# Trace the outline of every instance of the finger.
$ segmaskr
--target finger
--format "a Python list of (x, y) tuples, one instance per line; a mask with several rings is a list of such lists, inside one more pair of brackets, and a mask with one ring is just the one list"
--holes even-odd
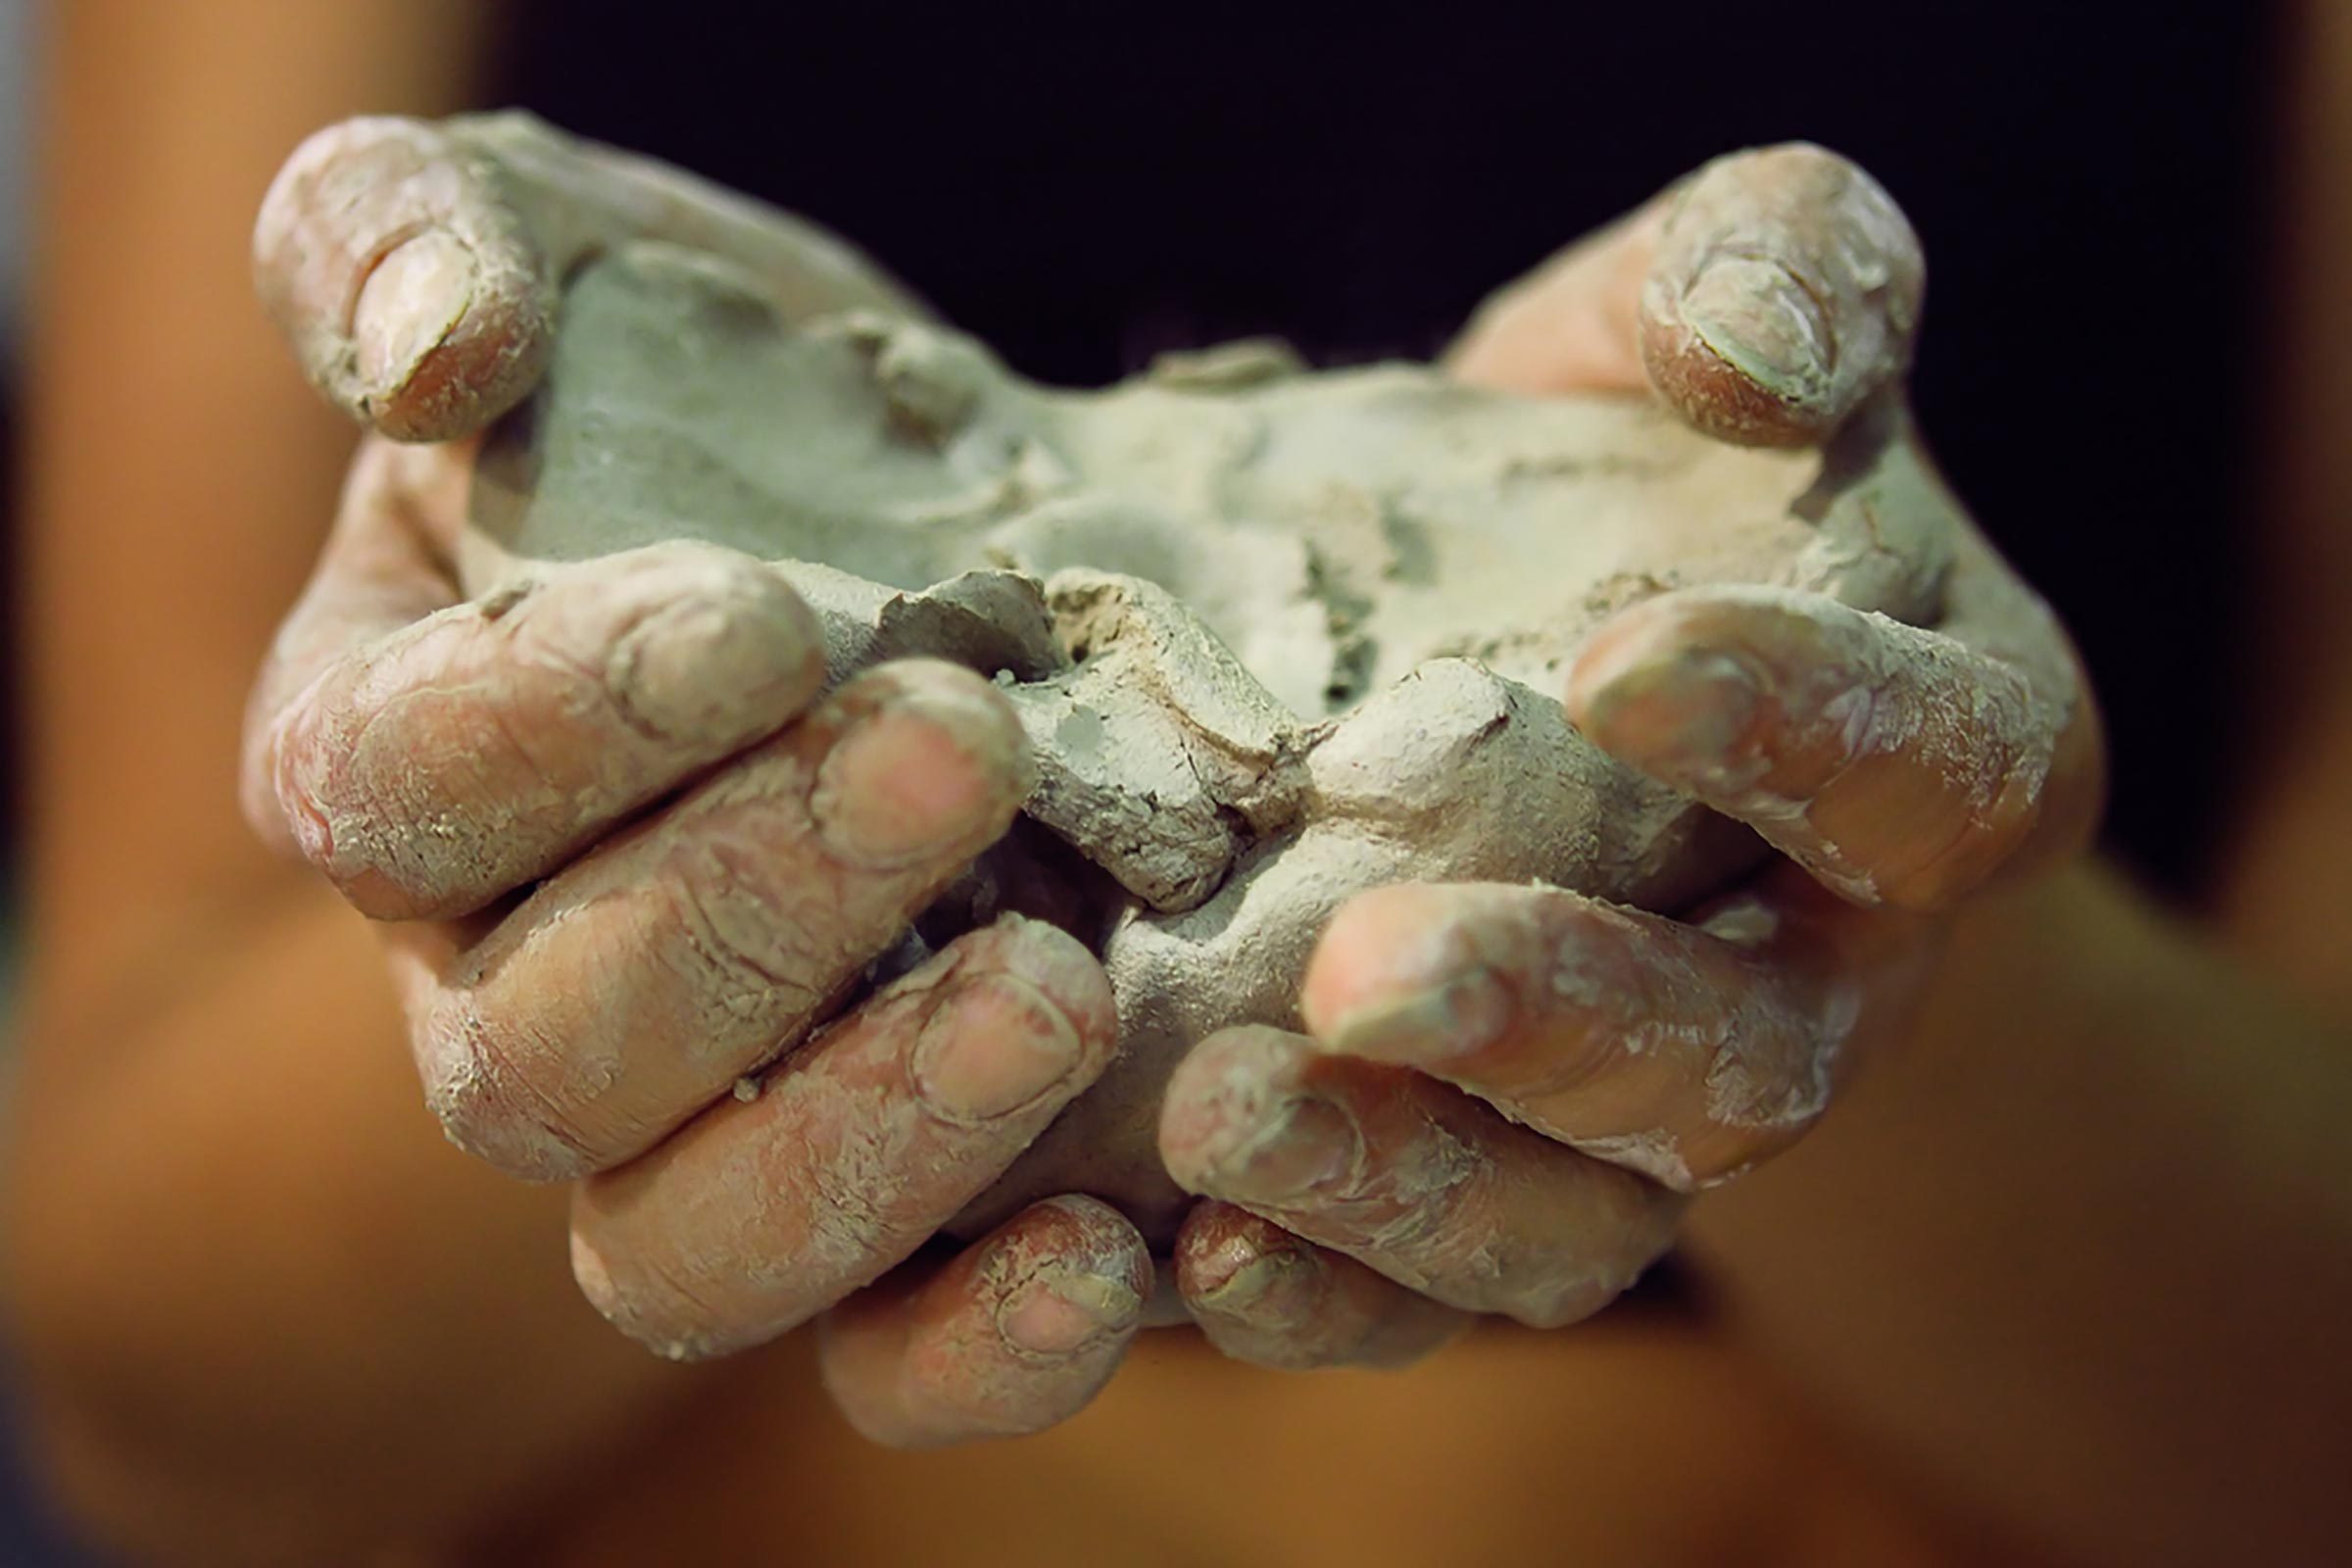
[(454, 605), (460, 596), (449, 569), (449, 541), (435, 535), (429, 520), (461, 516), (468, 454), (457, 446), (416, 450), (370, 438), (363, 443), (344, 487), (335, 523), (312, 580), (276, 634), (247, 705), (240, 758), (240, 800), (248, 822), (268, 845), (290, 857), (303, 853), (276, 792), (275, 726), (295, 699), (340, 660)]
[(1296, 1370), (1340, 1366), (1398, 1367), (1419, 1359), (1457, 1337), (1471, 1322), (1469, 1315), (1407, 1289), (1342, 1254), (1312, 1245), (1265, 1219), (1222, 1201), (1203, 1201), (1189, 1213), (1178, 1235), (1174, 1253), (1179, 1289), (1194, 1320), (1217, 1348), (1231, 1358), (1270, 1368)]
[(503, 190), (495, 165), (441, 127), (407, 119), (368, 116), (330, 126), (306, 139), (279, 172), (263, 201), (253, 239), (256, 289), (310, 380), (334, 402), (396, 440), (448, 439), (476, 432), (530, 391), (544, 367), (556, 310), (556, 276)]
[(457, 1144), (515, 1176), (556, 1180), (609, 1167), (647, 1149), (734, 1080), (798, 1042), (978, 852), (1005, 831), (1030, 782), (1017, 718), (989, 683), (956, 666), (912, 661), (880, 666), (848, 684), (806, 721), (734, 761), (658, 813), (620, 832), (545, 884), (444, 974), (416, 1028), (416, 1047), (428, 1101)]
[(1159, 1148), (1172, 1177), (1189, 1191), (1248, 1209), (1309, 1241), (1346, 1253), (1396, 1282), (1464, 1311), (1501, 1313), (1535, 1326), (1557, 1326), (1586, 1317), (1621, 1293), (1668, 1246), (1680, 1200), (1652, 1184), (1507, 1122), (1487, 1106), (1419, 1072), (1317, 1053), (1311, 1041), (1275, 1029), (1249, 1027), (1224, 1031), (1200, 1043), (1176, 1068), (1163, 1102)]
[[(680, 541), (546, 569), (544, 575), (437, 612), (336, 659), (267, 720), (253, 756), (269, 799), (303, 854), (365, 913), (389, 920), (466, 913), (564, 863), (597, 836), (683, 780), (779, 729), (816, 698), (825, 676), (821, 627), (780, 575), (746, 555)], [(317, 593), (346, 596), (333, 565)], [(376, 629), (370, 614), (345, 623), (357, 635)]]
[(1647, 393), (1649, 386), (1640, 352), (1640, 301), (1671, 202), (1671, 191), (1611, 224), (1573, 243), (1533, 271), (1484, 301), (1444, 360), (1446, 372), (1464, 382), (1539, 396), (1577, 392)]
[(1683, 923), (1552, 888), (1482, 884), (1400, 885), (1360, 894), (1335, 915), (1310, 961), (1301, 1001), (1308, 1027), (1325, 1051), (1421, 1070), (1478, 1097), (1515, 1123), (1683, 1192), (1732, 1175), (1792, 1144), (1826, 1108), (1846, 1065), (1846, 1046), (1901, 1003), (1928, 956), (1928, 924), (1909, 916), (1852, 910), (1793, 870)]
[(790, 318), (858, 306), (920, 316), (920, 305), (846, 244), (815, 226), (661, 165), (568, 137), (522, 114), (498, 114), (432, 123), (381, 116), (349, 121), (315, 133), (289, 160), (266, 196), (254, 234), (256, 286), (311, 379), (333, 401), (396, 440), (439, 441), (478, 432), (535, 386), (553, 341), (561, 280), (583, 257), (632, 238), (660, 238), (717, 254), (750, 270)]
[(626, 1334), (676, 1358), (718, 1354), (775, 1338), (900, 1264), (994, 1180), (1064, 1105), (1098, 1076), (1113, 1052), (1117, 1025), (1106, 979), (1080, 943), (1050, 926), (1011, 917), (957, 941), (634, 1163), (580, 1184), (572, 1207), (574, 1272), (590, 1299)]
[(899, 1448), (1042, 1432), (1079, 1412), (1108, 1381), (1137, 1331), (1154, 1273), (1143, 1238), (1114, 1209), (1089, 1197), (1050, 1199), (1023, 1211), (935, 1273), (904, 1280), (893, 1277), (858, 1294), (820, 1318), (819, 1370), (827, 1388), (853, 1428), (872, 1440)]
[(1651, 388), (1703, 433), (1746, 445), (1810, 445), (1823, 439), (1868, 398), (1907, 369), (1924, 292), (1925, 268), (1916, 234), (1886, 190), (1853, 164), (1817, 146), (1788, 144), (1735, 154), (1711, 163), (1617, 226), (1572, 249), (1482, 309), (1448, 360), (1453, 372), (1466, 380), (1532, 393)]
[(1671, 592), (1624, 611), (1588, 639), (1571, 667), (1566, 703), (1578, 729), (1612, 756), (1747, 824), (1820, 879), (1856, 902), (1937, 908), (1976, 889), (2022, 851), (2085, 834), (2098, 791), (2096, 720), (2055, 622), (2034, 604), (2045, 636), (2039, 649), (1996, 657), (1964, 641), (1965, 619), (1934, 632), (1843, 607), (1822, 596), (1759, 587), (1720, 587)]

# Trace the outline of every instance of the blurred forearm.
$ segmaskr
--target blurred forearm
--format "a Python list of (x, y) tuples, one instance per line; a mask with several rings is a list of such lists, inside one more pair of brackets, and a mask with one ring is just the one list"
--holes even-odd
[(180, 952), (149, 967), (161, 985), (130, 990), (118, 1004), (43, 1005), (28, 1024), (32, 1053), (8, 1159), (11, 1310), (46, 1458), (77, 1510), (126, 1544), (240, 1562), (333, 1559), (363, 1542), (439, 1540), (522, 1504), (693, 1381), (612, 1334), (572, 1287), (564, 1244), (564, 1190), (508, 1183), (449, 1148), (419, 1102), (371, 935), (328, 894), (307, 887), (214, 910), (191, 908)]
[(2229, 939), (2243, 959), (2352, 1020), (2352, 965), (2344, 962), (2340, 933), (2352, 911), (2352, 644), (2342, 610), (2352, 586), (2352, 292), (2343, 285), (2343, 260), (2352, 249), (2352, 187), (2343, 174), (2352, 158), (2352, 9), (2332, 0), (2302, 0), (2283, 8), (2285, 46), (2278, 64), (2288, 89), (2278, 96), (2281, 156), (2268, 298), (2270, 393), (2263, 410), (2258, 501), (2267, 526), (2251, 535), (2257, 556), (2256, 597), (2241, 610), (2255, 647), (2213, 654), (2242, 661), (2243, 715), (2256, 729), (2235, 760), (2241, 799), (2215, 892)]
[(1732, 1320), (1819, 1403), (1947, 1503), (1988, 1516), (2082, 1562), (2318, 1561), (2352, 1529), (2339, 1468), (2352, 1444), (2352, 1364), (2341, 1353), (2341, 1325), (2352, 1316), (2352, 1151), (2340, 1134), (2341, 1107), (2352, 1102), (2352, 1039), (2218, 954), (2205, 936), (2158, 912), (2111, 871), (2088, 866), (1979, 909), (1965, 920), (1914, 1041), (1892, 1059), (1871, 1062), (1838, 1111), (1790, 1156), (1696, 1205), (1693, 1229), (1720, 1273)]
[(445, 1147), (420, 1101), (371, 935), (328, 894), (268, 861), (236, 816), (232, 786), (242, 702), (265, 644), (317, 550), (353, 432), (306, 389), (252, 300), (246, 263), (251, 217), (277, 163), (315, 126), (365, 110), (438, 113), (461, 106), (488, 9), (455, 0), (222, 0), (200, 7), (90, 0), (51, 12), (31, 375), (26, 621), (17, 634), (31, 680), (33, 948), (6, 1146), (7, 1312), (37, 1441), (76, 1507), (114, 1538), (159, 1555), (345, 1560), (332, 1542), (438, 1538), (518, 1501), (681, 1381), (607, 1331), (570, 1286), (561, 1191), (502, 1183)]

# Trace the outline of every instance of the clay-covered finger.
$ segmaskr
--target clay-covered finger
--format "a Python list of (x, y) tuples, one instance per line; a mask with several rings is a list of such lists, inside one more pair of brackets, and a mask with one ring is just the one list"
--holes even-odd
[(1394, 1368), (1414, 1362), (1455, 1338), (1472, 1320), (1469, 1315), (1394, 1282), (1350, 1258), (1307, 1242), (1272, 1222), (1231, 1204), (1209, 1200), (1194, 1206), (1177, 1235), (1174, 1259), (1180, 1293), (1192, 1319), (1218, 1349), (1235, 1359), (1274, 1369), (1297, 1370), (1348, 1366)]
[(1672, 194), (1640, 302), (1640, 352), (1652, 383), (1664, 399), (1699, 429), (1723, 439), (1750, 445), (1811, 445), (1828, 435), (1869, 396), (1907, 370), (1924, 294), (1925, 267), (1917, 235), (1886, 190), (1852, 163), (1820, 147), (1798, 143), (1735, 154), (1710, 163)]
[(1135, 1228), (1105, 1203), (1071, 1195), (1034, 1204), (933, 1273), (887, 1278), (820, 1317), (819, 1367), (825, 1386), (852, 1426), (871, 1440), (896, 1447), (920, 1447), (1040, 1432), (1078, 1413), (1108, 1381), (1137, 1331), (1153, 1277), (1152, 1257)]
[(1324, 1051), (1419, 1069), (1479, 1097), (1514, 1122), (1682, 1192), (1732, 1175), (1788, 1146), (1822, 1114), (1841, 1078), (1846, 1043), (1924, 956), (1924, 924), (1890, 912), (1867, 946), (1823, 922), (1862, 916), (1793, 872), (1682, 922), (1550, 888), (1493, 884), (1405, 884), (1359, 894), (1332, 919), (1310, 963), (1301, 1002), (1309, 1029)]
[(574, 1274), (591, 1300), (623, 1332), (672, 1357), (707, 1356), (739, 1349), (788, 1331), (903, 1262), (1004, 1170), (1066, 1103), (1097, 1078), (1115, 1048), (1116, 1023), (1107, 981), (1081, 943), (1052, 927), (1012, 916), (958, 940), (628, 1165), (580, 1184), (572, 1209)]
[(615, 834), (539, 888), (444, 974), (414, 1031), (425, 1096), (455, 1143), (514, 1176), (556, 1180), (612, 1166), (648, 1149), (737, 1079), (801, 1040), (979, 852), (1005, 832), (1031, 779), (1018, 721), (990, 683), (956, 666), (911, 660), (868, 670), (781, 736), (737, 758), (656, 813)]
[(1729, 587), (1677, 591), (1633, 607), (1599, 628), (1578, 653), (1567, 689), (1569, 711), (1580, 729), (1606, 752), (1748, 825), (1825, 883), (1857, 902), (1936, 908), (1975, 889), (2038, 838), (2043, 827), (2079, 840), (2098, 791), (2096, 717), (2047, 612), (2034, 608), (2049, 631), (2038, 652), (1999, 658), (1945, 630), (1924, 630), (1808, 594), (1766, 588)]
[(1283, 1031), (1253, 1026), (1224, 1031), (1200, 1043), (1179, 1065), (1166, 1088), (1159, 1146), (1171, 1176), (1189, 1191), (1248, 1209), (1313, 1243), (1344, 1252), (1392, 1280), (1464, 1311), (1499, 1313), (1534, 1326), (1557, 1326), (1589, 1316), (1623, 1292), (1669, 1245), (1680, 1200), (1646, 1180), (1517, 1126), (1453, 1087), (1409, 1069), (1319, 1053), (1311, 1041)]
[(333, 662), (269, 719), (254, 762), (300, 851), (364, 912), (378, 918), (447, 917), (467, 912), (563, 864), (599, 834), (689, 777), (781, 728), (816, 697), (824, 677), (822, 633), (813, 615), (777, 573), (746, 555), (682, 541), (561, 566), (416, 621)]
[(253, 238), (255, 287), (311, 380), (337, 405), (397, 440), (442, 440), (473, 433), (517, 402), (538, 380), (552, 337), (556, 277), (503, 188), (495, 164), (440, 126), (409, 119), (368, 116), (331, 125), (308, 138), (283, 166), (263, 201)]
[(1804, 143), (1738, 153), (1711, 163), (1625, 220), (1576, 244), (1485, 303), (1446, 359), (1448, 371), (1467, 381), (1531, 394), (1653, 390), (1684, 418), (1704, 433), (1744, 444), (1788, 446), (1818, 443), (1907, 368), (1924, 292), (1925, 269), (1917, 237), (1893, 201), (1869, 175), (1839, 156)]
[(240, 755), (240, 802), (249, 825), (274, 850), (293, 857), (303, 854), (276, 791), (278, 726), (302, 695), (331, 667), (457, 603), (460, 595), (449, 565), (452, 542), (438, 525), (462, 514), (469, 455), (463, 446), (408, 448), (371, 436), (364, 440), (346, 481), (335, 523), (312, 578), (274, 636), (247, 703)]

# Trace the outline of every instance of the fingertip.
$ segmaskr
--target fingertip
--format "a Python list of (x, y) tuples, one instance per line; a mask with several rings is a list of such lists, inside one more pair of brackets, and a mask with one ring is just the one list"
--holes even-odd
[(1300, 991), (1301, 1016), (1310, 1037), (1325, 1039), (1336, 1020), (1364, 1002), (1370, 994), (1394, 985), (1394, 967), (1400, 953), (1426, 941), (1432, 929), (1431, 890), (1417, 883), (1375, 887), (1348, 898), (1330, 919), (1312, 951)]
[(1815, 443), (1833, 429), (1844, 411), (1835, 408), (1832, 368), (1835, 347), (1826, 316), (1785, 266), (1768, 260), (1735, 256), (1714, 263), (1685, 288), (1653, 277), (1643, 290), (1639, 334), (1642, 361), (1653, 391), (1699, 432), (1733, 444), (1762, 447), (1799, 447)]
[(850, 681), (828, 704), (829, 720), (842, 734), (821, 762), (809, 807), (828, 847), (853, 862), (877, 869), (945, 858), (964, 860), (1003, 835), (1036, 782), (1035, 767), (1018, 715), (991, 683), (961, 667), (932, 660), (904, 660), (878, 666)]
[(1628, 610), (1594, 633), (1572, 662), (1563, 701), (1573, 725), (1602, 750), (1656, 777), (1676, 782), (1717, 775), (1749, 748), (1762, 712), (1767, 682), (1752, 654), (1719, 625), (1709, 625), (1695, 604), (1654, 600)]
[(1211, 1200), (1197, 1205), (1180, 1230), (1173, 1255), (1179, 1291), (1197, 1325), (1218, 1349), (1232, 1358), (1262, 1366), (1293, 1369), (1327, 1364), (1320, 1345), (1307, 1337), (1317, 1323), (1328, 1282), (1314, 1249), (1283, 1228), (1232, 1204)]
[(2004, 868), (2036, 834), (2064, 722), (2072, 710), (2015, 662), (1981, 652), (1955, 636), (1855, 609), (1819, 594), (1757, 586), (1683, 589), (1625, 611), (1587, 641), (1571, 669), (1565, 704), (1579, 730), (1617, 760), (1741, 821), (1851, 902), (1928, 910), (1946, 906)]
[(1153, 1282), (1153, 1265), (1140, 1234), (1107, 1204), (1074, 1194), (1034, 1203), (918, 1284), (885, 1282), (825, 1314), (820, 1331), (820, 1366), (826, 1387), (853, 1428), (871, 1440), (892, 1447), (918, 1448), (1038, 1433), (1079, 1412), (1107, 1382), (1139, 1330)]
[(1179, 1065), (1163, 1095), (1159, 1142), (1163, 1163), (1176, 1185), (1198, 1196), (1285, 1210), (1330, 1201), (1357, 1188), (1373, 1156), (1362, 1111), (1363, 1088), (1344, 1071), (1326, 1072), (1312, 1042), (1281, 1030), (1250, 1026), (1219, 1032), (1202, 1041)]
[(1678, 590), (1628, 608), (1597, 629), (1574, 655), (1563, 696), (1572, 724), (1602, 750), (1660, 780), (1715, 797), (1750, 788), (1771, 772), (1783, 794), (1820, 781), (1780, 772), (1817, 751), (1828, 768), (1868, 736), (1872, 706), (1864, 700), (1882, 640), (1895, 625), (1820, 595), (1761, 586), (1737, 585)]
[(1105, 978), (1084, 948), (1052, 928), (1016, 915), (958, 939), (932, 966), (944, 980), (916, 971), (899, 989), (938, 987), (906, 1061), (907, 1079), (917, 1099), (943, 1123), (972, 1127), (1056, 1110), (1096, 1081), (1116, 1052), (1116, 1020)]
[(1209, 1200), (1195, 1207), (1178, 1237), (1175, 1260), (1181, 1293), (1197, 1325), (1219, 1351), (1234, 1360), (1274, 1370), (1301, 1371), (1335, 1367), (1396, 1367), (1418, 1360), (1456, 1337), (1471, 1321), (1466, 1315), (1379, 1276), (1355, 1260), (1315, 1246), (1272, 1222), (1229, 1204)]
[(1277, 1224), (1229, 1203), (1212, 1200), (1198, 1203), (1181, 1226), (1173, 1254), (1179, 1292), (1198, 1317), (1228, 1320), (1295, 1317), (1312, 1301), (1316, 1255), (1312, 1246)]
[(1163, 1090), (1158, 1139), (1160, 1153), (1172, 1179), (1189, 1192), (1205, 1194), (1228, 1165), (1246, 1165), (1274, 1128), (1277, 1138), (1288, 1108), (1299, 1099), (1299, 1070), (1312, 1053), (1308, 1041), (1271, 1027), (1249, 1025), (1222, 1029), (1200, 1040), (1177, 1064)]
[(1518, 904), (1527, 889), (1484, 884), (1403, 884), (1369, 890), (1350, 899), (1334, 917), (1314, 952), (1301, 992), (1301, 1014), (1315, 1046), (1326, 1053), (1426, 1067), (1474, 1051), (1507, 1028), (1513, 1009), (1509, 993), (1494, 976), (1494, 962), (1511, 957), (1491, 939), (1500, 916)]
[(1140, 1233), (1111, 1206), (1084, 1195), (1067, 1195), (1043, 1200), (1006, 1224), (982, 1269), (983, 1289), (994, 1298), (992, 1319), (1003, 1341), (1015, 1354), (1066, 1361), (1112, 1341), (1123, 1342), (1137, 1330), (1154, 1283), (1153, 1263)]
[(398, 117), (362, 117), (316, 131), (291, 154), (264, 197), (252, 239), (256, 290), (314, 384), (341, 408), (395, 440), (438, 442), (475, 433), (518, 403), (541, 375), (552, 337), (555, 298), (543, 260), (501, 191), (489, 161), (430, 123)]
[(446, 231), (426, 230), (400, 243), (369, 271), (360, 290), (349, 328), (355, 373), (351, 393), (359, 414), (390, 439), (412, 443), (450, 441), (476, 433), (514, 408), (538, 384), (553, 347), (555, 310), (527, 257), (484, 251)]
[(1924, 294), (1925, 268), (1916, 232), (1884, 187), (1850, 161), (1811, 143), (1791, 143), (1730, 155), (1702, 168), (1674, 199), (1639, 309), (1639, 346), (1644, 368), (1659, 396), (1703, 434), (1744, 446), (1804, 446), (1821, 442), (1872, 395), (1906, 370)]
[(992, 944), (1004, 971), (1037, 990), (1068, 1020), (1082, 1042), (1087, 1062), (1096, 1070), (1106, 1064), (1118, 1041), (1118, 1022), (1115, 1001), (1109, 979), (1093, 952), (1074, 936), (1047, 922), (1013, 913), (1003, 916), (977, 939)]

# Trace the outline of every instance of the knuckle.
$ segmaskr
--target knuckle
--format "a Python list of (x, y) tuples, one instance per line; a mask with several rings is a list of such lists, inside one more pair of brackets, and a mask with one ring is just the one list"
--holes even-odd
[(822, 1000), (823, 979), (831, 968), (816, 937), (838, 919), (828, 911), (838, 906), (822, 876), (778, 877), (765, 872), (760, 845), (739, 845), (715, 836), (703, 843), (663, 885), (663, 898), (689, 959), (702, 971), (702, 990), (726, 1008), (753, 998), (799, 1014), (813, 1010)]

